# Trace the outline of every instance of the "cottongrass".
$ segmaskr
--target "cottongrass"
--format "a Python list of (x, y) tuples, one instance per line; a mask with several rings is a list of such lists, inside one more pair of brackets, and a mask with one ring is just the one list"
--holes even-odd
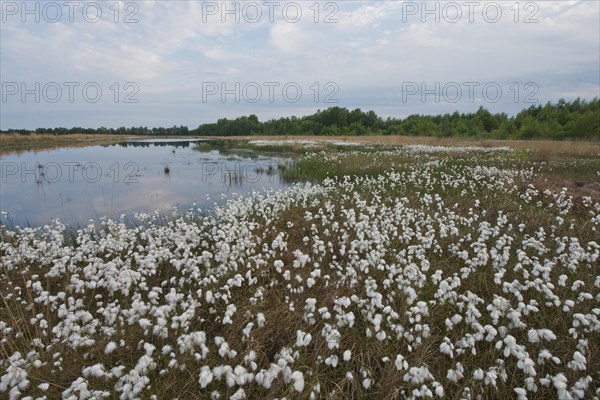
[(279, 146), (296, 145), (304, 147), (312, 147), (317, 146), (318, 142), (311, 140), (301, 140), (252, 140), (248, 142), (248, 144), (261, 147), (262, 146)]
[[(232, 200), (202, 218), (190, 213), (176, 213), (168, 220), (156, 214), (136, 214), (136, 226), (106, 218), (74, 232), (58, 221), (39, 228), (1, 228), (0, 323), (2, 351), (0, 391), (9, 398), (227, 398), (231, 399), (274, 398), (549, 398), (570, 399), (599, 398), (600, 342), (600, 246), (597, 242), (600, 210), (598, 199), (588, 198), (576, 204), (566, 189), (555, 194), (521, 184), (535, 178), (534, 169), (517, 166), (504, 168), (433, 158), (374, 176), (341, 177), (316, 184), (298, 184), (285, 191), (258, 192)], [(373, 154), (374, 159), (390, 155), (384, 151)]]

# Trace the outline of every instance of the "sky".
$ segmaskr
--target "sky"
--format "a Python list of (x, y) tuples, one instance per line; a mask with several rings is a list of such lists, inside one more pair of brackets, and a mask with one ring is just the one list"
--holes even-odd
[(385, 117), (476, 111), (480, 106), (511, 115), (528, 106), (578, 97), (590, 100), (600, 94), (600, 1), (556, 1), (247, 1), (1, 1), (0, 50), (1, 109), (0, 129), (27, 129), (60, 127), (189, 126), (255, 113), (261, 121), (284, 116), (305, 115), (333, 106), (372, 110)]

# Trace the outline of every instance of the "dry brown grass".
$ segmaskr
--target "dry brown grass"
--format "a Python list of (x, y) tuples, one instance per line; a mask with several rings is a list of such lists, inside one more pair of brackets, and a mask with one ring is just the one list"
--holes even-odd
[(42, 141), (45, 142), (79, 141), (91, 140), (120, 139), (125, 137), (121, 135), (88, 134), (72, 134), (64, 135), (42, 134), (31, 134), (27, 135), (13, 134), (0, 134), (0, 145), (5, 146), (27, 144), (31, 144)]
[(21, 134), (0, 134), (0, 154), (18, 153), (23, 151), (53, 149), (60, 147), (81, 147), (100, 144), (108, 144), (123, 140), (128, 140), (134, 138), (141, 138), (141, 136), (105, 135), (99, 134), (75, 134), (63, 135), (41, 134), (19, 135)]

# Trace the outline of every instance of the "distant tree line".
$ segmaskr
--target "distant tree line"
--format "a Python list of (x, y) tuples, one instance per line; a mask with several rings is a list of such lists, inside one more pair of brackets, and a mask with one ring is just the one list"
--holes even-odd
[[(130, 127), (93, 129), (77, 127), (71, 128), (36, 128), (35, 133), (55, 134), (59, 135), (72, 133), (97, 134), (183, 136), (188, 135), (217, 136), (264, 135), (397, 135), (451, 137), (472, 137), (486, 139), (533, 139), (538, 138), (561, 139), (600, 139), (600, 98), (595, 98), (591, 101), (579, 99), (571, 101), (560, 100), (555, 104), (533, 105), (510, 117), (504, 113), (493, 114), (483, 107), (472, 113), (457, 113), (437, 115), (411, 115), (403, 119), (391, 118), (384, 119), (372, 111), (365, 112), (360, 109), (349, 110), (341, 107), (334, 107), (318, 111), (314, 114), (302, 117), (286, 117), (260, 122), (256, 115), (243, 116), (233, 119), (222, 118), (215, 123), (202, 124), (194, 130), (184, 126), (165, 128)], [(28, 130), (9, 130), (2, 133), (34, 133)]]
[(0, 131), (0, 133), (7, 133), (30, 134), (34, 133), (39, 134), (53, 134), (57, 135), (72, 134), (96, 134), (119, 135), (140, 135), (181, 136), (194, 135), (193, 131), (189, 130), (187, 126), (174, 126), (170, 128), (158, 127), (150, 128), (141, 126), (139, 127), (130, 127), (108, 128), (104, 127), (96, 128), (86, 128), (80, 127), (66, 128), (62, 127), (54, 128), (38, 128), (34, 130), (18, 129), (11, 129)]

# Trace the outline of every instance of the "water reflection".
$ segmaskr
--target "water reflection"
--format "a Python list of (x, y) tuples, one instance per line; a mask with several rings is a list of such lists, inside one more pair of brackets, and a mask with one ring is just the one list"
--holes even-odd
[(128, 148), (129, 147), (139, 147), (141, 148), (156, 147), (189, 148), (196, 145), (198, 141), (199, 142), (206, 141), (202, 139), (189, 139), (191, 140), (183, 139), (150, 139), (146, 140), (134, 140), (130, 141), (107, 144), (101, 147), (112, 147), (116, 146)]
[[(77, 148), (65, 148), (0, 156), (1, 173), (0, 210), (8, 213), (8, 217), (16, 224), (42, 225), (57, 217), (71, 225), (85, 224), (90, 220), (106, 216), (117, 218), (122, 214), (168, 209), (175, 206), (186, 209), (195, 203), (197, 207), (206, 208), (224, 200), (222, 195), (243, 194), (268, 188), (281, 188), (286, 186), (279, 173), (279, 166), (289, 161), (289, 158), (249, 154), (223, 154), (216, 150), (207, 150), (205, 145), (202, 152), (196, 151), (194, 140), (145, 140)], [(3, 216), (1, 221), (6, 222), (7, 217)]]

